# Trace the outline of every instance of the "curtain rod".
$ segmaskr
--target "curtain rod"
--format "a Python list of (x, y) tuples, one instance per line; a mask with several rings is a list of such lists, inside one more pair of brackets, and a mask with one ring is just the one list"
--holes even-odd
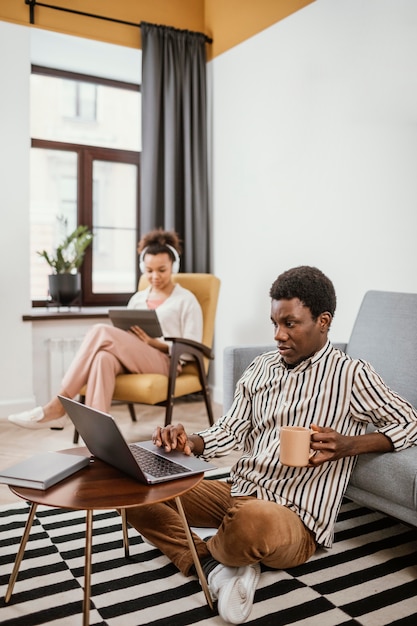
[[(68, 8), (61, 7), (43, 3), (36, 0), (25, 0), (25, 4), (29, 5), (30, 20), (30, 24), (35, 24), (35, 19), (34, 10), (36, 5), (46, 8), (62, 11), (92, 18), (99, 19), (112, 22), (134, 27), (140, 27), (142, 23), (136, 23), (132, 22), (104, 16), (80, 11)], [(204, 35), (206, 43), (211, 44), (213, 40), (203, 33), (196, 33)], [(173, 28), (173, 30), (181, 30), (179, 29)]]

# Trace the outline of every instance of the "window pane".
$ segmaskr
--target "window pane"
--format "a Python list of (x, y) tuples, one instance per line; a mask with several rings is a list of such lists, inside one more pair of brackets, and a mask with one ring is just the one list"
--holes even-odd
[(48, 295), (48, 275), (53, 272), (46, 261), (37, 255), (37, 251), (45, 250), (50, 254), (67, 234), (62, 220), (68, 221), (68, 233), (75, 229), (77, 224), (77, 153), (31, 148), (30, 175), (30, 221), (31, 225), (30, 244), (31, 274), (31, 300), (38, 300), (45, 299)]
[(78, 144), (141, 151), (141, 132), (140, 128), (141, 110), (141, 92), (80, 81), (36, 74), (31, 74), (31, 137), (40, 139)]
[(97, 107), (97, 86), (91, 83), (77, 82), (70, 80), (64, 80), (62, 83), (63, 92), (62, 111), (64, 118), (82, 121), (96, 121)]
[(137, 166), (134, 165), (94, 160), (93, 165), (93, 232), (94, 230), (92, 288), (93, 293), (133, 293), (136, 289), (136, 258), (137, 238), (136, 223), (137, 201)]

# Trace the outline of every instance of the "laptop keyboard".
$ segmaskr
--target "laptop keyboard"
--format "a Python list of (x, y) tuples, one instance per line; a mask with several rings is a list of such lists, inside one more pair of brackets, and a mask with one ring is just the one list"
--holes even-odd
[(162, 477), (190, 472), (191, 470), (168, 459), (161, 457), (156, 454), (154, 454), (148, 450), (135, 445), (131, 445), (130, 448), (142, 471), (154, 477)]

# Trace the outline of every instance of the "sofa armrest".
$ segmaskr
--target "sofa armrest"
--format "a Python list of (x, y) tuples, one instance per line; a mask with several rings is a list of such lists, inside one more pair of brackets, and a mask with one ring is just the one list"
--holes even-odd
[(225, 413), (230, 407), (233, 401), (236, 384), (245, 370), (254, 359), (258, 355), (265, 352), (276, 349), (276, 345), (253, 345), (251, 346), (229, 346), (224, 349), (223, 360), (223, 412)]
[(385, 514), (417, 527), (417, 448), (416, 446), (397, 452), (388, 452), (384, 454), (370, 453), (360, 455), (347, 487), (346, 496), (362, 506), (375, 509)]

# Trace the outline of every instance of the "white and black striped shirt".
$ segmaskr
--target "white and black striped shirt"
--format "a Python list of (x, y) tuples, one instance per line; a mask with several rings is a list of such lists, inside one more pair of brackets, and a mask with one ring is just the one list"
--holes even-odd
[(232, 496), (254, 495), (288, 506), (298, 514), (306, 526), (314, 532), (318, 544), (330, 547), (333, 541), (334, 525), (344, 493), (357, 457), (348, 457), (313, 468), (291, 468), (279, 464), (279, 428), (284, 425), (299, 425), (309, 427), (313, 424), (334, 429), (344, 435), (363, 435), (369, 423), (375, 424), (378, 431), (389, 437), (396, 451), (417, 444), (417, 412), (410, 404), (388, 388), (372, 367), (366, 362), (353, 359), (334, 347), (328, 342), (321, 351), (291, 369), (286, 368), (277, 349), (256, 358), (243, 374), (237, 385), (233, 404), (227, 414), (219, 419), (212, 427), (198, 433), (205, 441), (204, 458), (223, 456), (233, 449), (242, 448), (242, 456), (231, 470)]

